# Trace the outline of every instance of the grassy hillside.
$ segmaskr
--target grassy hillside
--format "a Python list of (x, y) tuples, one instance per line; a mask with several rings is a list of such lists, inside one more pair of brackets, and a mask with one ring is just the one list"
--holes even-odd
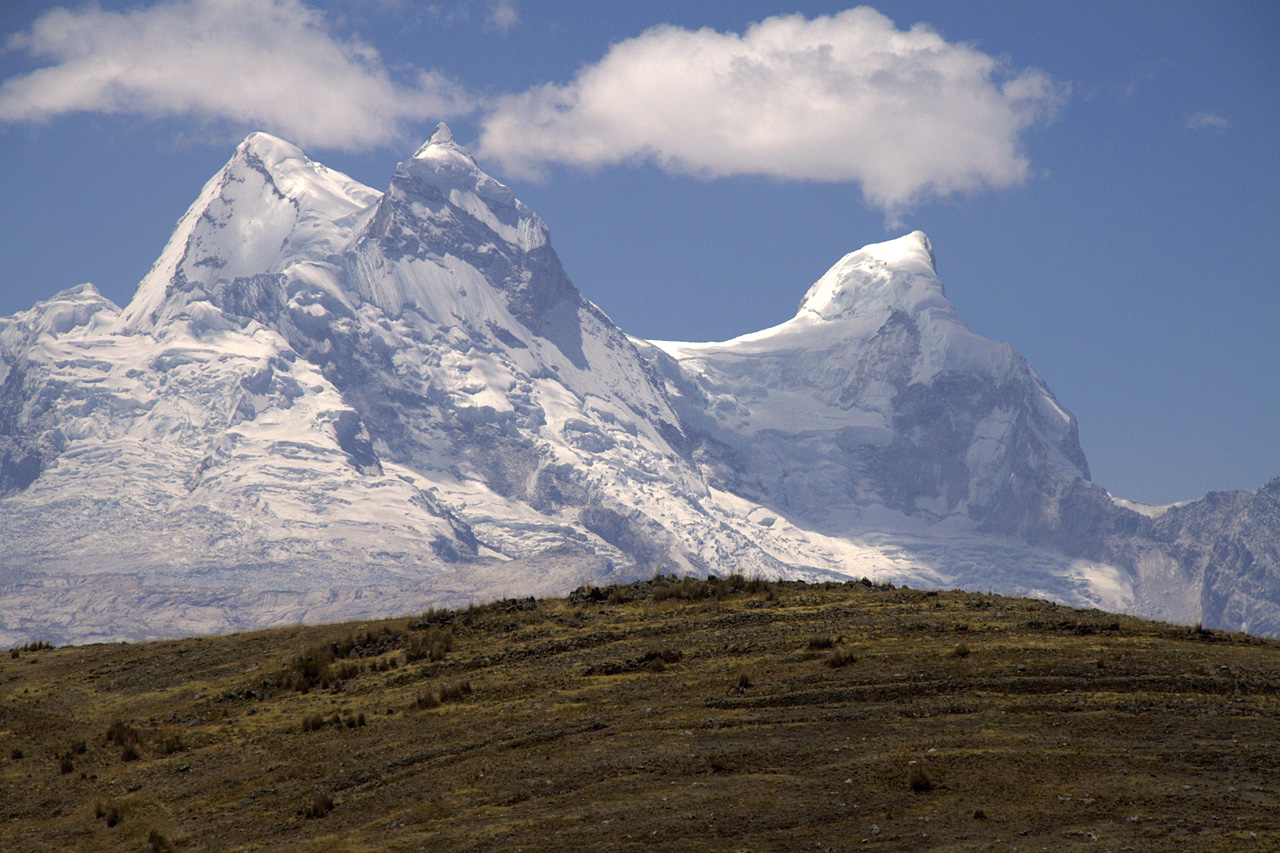
[(6, 851), (769, 850), (1280, 850), (1280, 643), (1252, 637), (1201, 631), (999, 596), (871, 587), (657, 580), (550, 601), (511, 601), (411, 618), (176, 641), (20, 651), (0, 656), (0, 847)]

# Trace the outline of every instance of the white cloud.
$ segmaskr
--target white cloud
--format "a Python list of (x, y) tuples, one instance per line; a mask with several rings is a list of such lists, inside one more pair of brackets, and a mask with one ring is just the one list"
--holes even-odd
[(506, 34), (519, 23), (519, 15), (513, 0), (498, 0), (492, 4), (490, 13), (486, 20), (486, 24)]
[(1212, 129), (1220, 131), (1228, 129), (1231, 125), (1230, 120), (1222, 115), (1205, 111), (1195, 113), (1188, 117), (1186, 124), (1187, 129), (1195, 130), (1204, 129)]
[(494, 101), (483, 121), (479, 150), (516, 175), (539, 176), (551, 163), (595, 167), (629, 161), (653, 161), (669, 171), (712, 177), (752, 173), (788, 179), (859, 183), (867, 200), (892, 215), (932, 196), (1017, 185), (1029, 176), (1029, 164), (1021, 146), (1021, 131), (1054, 111), (1067, 90), (1036, 69), (1016, 72), (971, 46), (950, 43), (924, 25), (903, 32), (877, 11), (863, 7), (812, 20), (796, 15), (768, 18), (739, 34), (661, 26), (613, 46), (598, 63), (585, 67), (566, 85), (547, 84)]
[(0, 83), (0, 122), (44, 121), (67, 113), (91, 112), (159, 117), (186, 117), (275, 132), (299, 144), (350, 150), (400, 140), (408, 124), (472, 111), (462, 88), (437, 72), (419, 71), (409, 83), (393, 81), (376, 50), (357, 38), (339, 38), (333, 34), (322, 16), (297, 0), (168, 0), (149, 7), (119, 13), (88, 6), (77, 10), (55, 9), (37, 19), (29, 31), (9, 37), (5, 46), (51, 64)]

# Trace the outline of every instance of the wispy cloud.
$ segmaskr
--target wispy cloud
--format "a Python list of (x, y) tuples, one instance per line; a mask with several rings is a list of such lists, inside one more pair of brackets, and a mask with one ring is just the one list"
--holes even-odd
[(507, 33), (519, 23), (519, 15), (513, 0), (496, 0), (491, 6), (490, 12), (486, 19), (487, 25), (503, 33)]
[(1205, 111), (1200, 111), (1189, 116), (1186, 122), (1186, 128), (1192, 130), (1211, 129), (1221, 131), (1228, 129), (1231, 125), (1230, 120), (1226, 117), (1216, 113)]
[(156, 118), (173, 116), (273, 131), (300, 144), (342, 149), (356, 149), (400, 140), (411, 123), (470, 112), (474, 107), (461, 87), (437, 71), (416, 70), (408, 80), (393, 80), (376, 49), (358, 38), (335, 35), (322, 15), (297, 0), (170, 0), (122, 13), (91, 7), (52, 10), (36, 20), (29, 31), (9, 36), (4, 47), (48, 64), (0, 83), (0, 122), (38, 122), (75, 112), (127, 114)]
[(752, 174), (788, 179), (859, 183), (866, 200), (893, 215), (929, 197), (1020, 184), (1031, 171), (1020, 140), (1024, 129), (1055, 112), (1067, 91), (1040, 70), (1015, 70), (967, 45), (949, 43), (925, 25), (901, 32), (890, 19), (866, 7), (810, 20), (798, 15), (769, 18), (739, 34), (661, 26), (613, 46), (600, 61), (583, 69), (569, 83), (544, 85), (494, 101), (482, 121), (481, 155), (500, 161), (513, 175), (537, 176), (552, 164), (597, 167), (629, 161), (653, 161), (669, 171), (711, 177)]

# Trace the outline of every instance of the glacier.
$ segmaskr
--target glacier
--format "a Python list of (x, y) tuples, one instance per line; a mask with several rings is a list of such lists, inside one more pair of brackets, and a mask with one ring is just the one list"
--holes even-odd
[(1155, 512), (1113, 497), (1091, 482), (1075, 419), (1015, 349), (973, 334), (946, 298), (928, 238), (919, 231), (844, 256), (803, 297), (794, 318), (720, 344), (630, 338), (569, 282), (543, 223), (440, 125), (379, 192), (312, 161), (293, 144), (254, 132), (202, 190), (124, 308), (82, 284), (0, 322), (0, 643), (131, 640), (403, 613), (513, 595), (545, 595), (664, 572), (880, 582), (996, 591), (1255, 633), (1280, 633), (1280, 477), (1255, 492), (1216, 494)]

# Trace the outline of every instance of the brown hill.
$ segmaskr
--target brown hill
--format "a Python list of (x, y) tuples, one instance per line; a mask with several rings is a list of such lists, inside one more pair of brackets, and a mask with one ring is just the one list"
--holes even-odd
[(9, 851), (96, 850), (680, 850), (1259, 850), (1279, 848), (1280, 643), (996, 596), (843, 585), (775, 584), (738, 579), (703, 581), (664, 579), (545, 601), (508, 601), (414, 618), (164, 642), (20, 650), (0, 658), (0, 848)]

